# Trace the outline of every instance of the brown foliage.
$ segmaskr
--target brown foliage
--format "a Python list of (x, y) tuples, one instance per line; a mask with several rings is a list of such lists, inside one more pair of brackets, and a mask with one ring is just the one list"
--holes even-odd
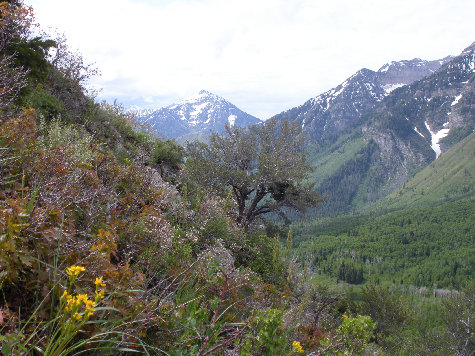
[(2, 1), (4, 2), (0, 2), (0, 55), (8, 45), (16, 38), (26, 39), (30, 33), (30, 29), (32, 26), (34, 21), (33, 8), (30, 6), (24, 6), (23, 1), (19, 1), (17, 6), (10, 2)]
[(24, 39), (28, 37), (34, 19), (32, 7), (24, 7), (21, 1), (19, 7), (8, 2), (0, 2), (0, 119), (5, 119), (7, 113), (9, 113), (13, 102), (20, 91), (26, 84), (26, 75), (29, 73), (24, 69), (13, 66), (13, 60), (14, 56), (10, 54), (6, 54), (7, 47), (11, 44), (14, 39)]

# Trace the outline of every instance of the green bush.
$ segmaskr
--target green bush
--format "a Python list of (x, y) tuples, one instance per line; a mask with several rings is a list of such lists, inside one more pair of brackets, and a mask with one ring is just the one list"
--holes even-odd
[(204, 228), (201, 232), (200, 237), (199, 244), (203, 246), (206, 245), (212, 245), (214, 241), (220, 239), (224, 241), (228, 241), (230, 236), (228, 228), (228, 224), (227, 219), (221, 216), (217, 216), (208, 220)]
[(154, 144), (153, 150), (150, 158), (150, 162), (153, 166), (157, 166), (160, 170), (162, 177), (166, 174), (166, 169), (170, 170), (175, 171), (180, 168), (184, 161), (185, 153), (184, 148), (176, 143), (174, 140), (169, 140), (164, 141), (159, 141)]
[(32, 92), (29, 96), (28, 101), (29, 105), (36, 109), (38, 114), (39, 114), (46, 118), (48, 121), (56, 117), (60, 117), (62, 115), (67, 115), (64, 103), (63, 103), (54, 96), (47, 92), (42, 86), (37, 86)]
[(255, 355), (255, 354), (272, 356), (275, 355), (284, 355), (288, 347), (283, 326), (282, 310), (268, 308), (264, 310), (258, 310), (252, 319), (250, 324), (252, 332), (241, 350), (241, 355)]
[(48, 124), (44, 119), (40, 119), (39, 130), (41, 135), (38, 141), (40, 147), (46, 150), (58, 148), (67, 149), (65, 150), (71, 154), (71, 156), (81, 163), (85, 164), (91, 162), (93, 155), (93, 151), (91, 145), (93, 138), (85, 130), (81, 130), (78, 126), (68, 125), (61, 122), (58, 118), (54, 118)]

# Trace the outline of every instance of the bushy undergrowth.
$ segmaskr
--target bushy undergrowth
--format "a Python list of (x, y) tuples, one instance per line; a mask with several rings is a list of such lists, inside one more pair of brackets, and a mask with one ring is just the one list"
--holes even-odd
[[(158, 169), (144, 165), (130, 150), (125, 158), (91, 136), (84, 127), (64, 123), (57, 119), (46, 122), (36, 116), (35, 110), (24, 110), (21, 114), (3, 121), (0, 127), (2, 139), (0, 209), (0, 286), (1, 290), (0, 327), (3, 355), (17, 352), (61, 355), (83, 352), (149, 352), (173, 355), (194, 354), (221, 354), (225, 351), (246, 354), (281, 354), (317, 350), (324, 339), (332, 347), (332, 328), (323, 329), (309, 341), (298, 329), (315, 322), (288, 322), (288, 313), (304, 303), (307, 294), (290, 291), (301, 282), (286, 278), (285, 264), (274, 239), (259, 231), (244, 231), (234, 222), (230, 207), (232, 200), (219, 198), (186, 181), (180, 182), (179, 189), (163, 180)], [(145, 154), (147, 145), (131, 139), (137, 149)]]

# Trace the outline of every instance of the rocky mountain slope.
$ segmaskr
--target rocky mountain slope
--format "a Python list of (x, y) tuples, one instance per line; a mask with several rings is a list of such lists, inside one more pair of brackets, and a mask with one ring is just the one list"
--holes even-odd
[(421, 140), (432, 149), (432, 159), (437, 157), (455, 143), (458, 142), (472, 132), (475, 126), (475, 42), (458, 56), (444, 65), (434, 74), (407, 87), (400, 90), (394, 95), (389, 96), (371, 111), (365, 118), (368, 122), (366, 126), (370, 132), (370, 137), (376, 137), (372, 132), (371, 126), (377, 127), (379, 131), (386, 129), (392, 129), (395, 134), (402, 139), (408, 139), (414, 141)]
[(437, 70), (451, 59), (451, 56), (440, 60), (428, 61), (417, 59), (392, 62), (384, 65), (377, 72), (364, 68), (362, 69), (336, 87), (316, 97), (309, 100), (300, 106), (274, 116), (279, 119), (297, 120), (301, 124), (303, 129), (314, 141), (326, 138), (333, 138), (344, 130), (357, 125), (361, 116), (373, 107), (395, 89), (410, 84), (431, 74)]
[[(367, 71), (361, 71), (338, 87), (336, 92), (322, 94), (328, 98), (335, 98), (328, 101), (330, 114), (305, 117), (304, 112), (296, 120), (301, 120), (303, 127), (311, 136), (309, 155), (315, 168), (313, 179), (316, 183), (317, 190), (327, 194), (327, 203), (323, 205), (317, 213), (325, 215), (358, 210), (392, 193), (449, 148), (470, 134), (475, 126), (475, 71), (475, 43), (456, 57), (444, 64), (434, 73), (410, 84), (393, 90), (388, 94), (383, 94), (381, 86), (371, 85), (369, 81), (353, 80), (358, 77), (374, 75)], [(362, 106), (362, 100), (354, 95), (364, 93), (365, 98), (373, 97), (376, 102), (372, 107), (369, 99), (364, 102), (366, 106)], [(350, 98), (345, 101), (343, 93), (346, 89)], [(367, 112), (355, 115), (356, 109)], [(383, 66), (378, 72), (382, 72), (388, 66)]]
[(197, 95), (184, 99), (179, 102), (160, 109), (149, 111), (144, 111), (137, 113), (138, 121), (158, 132), (166, 138), (177, 138), (184, 135), (199, 134), (206, 134), (212, 132), (222, 133), (226, 124), (233, 126), (246, 127), (261, 122), (261, 120), (242, 111), (232, 104), (221, 97), (202, 89)]
[(429, 206), (433, 206), (449, 200), (451, 201), (475, 196), (475, 161), (474, 157), (475, 149), (475, 131), (467, 137), (460, 142), (456, 144), (441, 156), (415, 175), (412, 179), (407, 182), (399, 189), (385, 198), (368, 208), (368, 212), (380, 212), (384, 210), (399, 210), (409, 208)]

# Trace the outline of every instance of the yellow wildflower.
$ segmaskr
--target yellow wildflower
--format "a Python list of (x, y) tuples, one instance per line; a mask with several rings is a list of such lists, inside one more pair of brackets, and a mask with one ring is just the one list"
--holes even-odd
[(67, 304), (64, 310), (68, 312), (71, 311), (76, 302), (76, 300), (73, 296), (69, 295), (67, 297)]
[(97, 302), (104, 298), (104, 295), (105, 291), (103, 288), (102, 290), (96, 291), (96, 302)]
[(103, 282), (102, 277), (98, 277), (98, 279), (97, 277), (94, 283), (96, 286), (96, 288), (103, 287), (104, 287), (107, 285)]
[(79, 320), (83, 317), (78, 313), (77, 312), (75, 313), (74, 313), (72, 317), (77, 320)]
[(78, 307), (81, 303), (82, 303), (86, 304), (88, 300), (87, 294), (78, 294), (76, 297)]
[(87, 302), (85, 304), (86, 311), (89, 313), (93, 313), (95, 310), (94, 308), (96, 305), (95, 301), (89, 300), (87, 300)]
[(88, 299), (85, 303), (86, 308), (91, 308), (95, 307), (96, 303), (92, 300)]
[(302, 347), (299, 341), (293, 341), (292, 346), (293, 346), (293, 350), (301, 354), (302, 353), (304, 352)]
[(348, 316), (344, 314), (344, 315), (341, 316), (345, 319), (349, 318), (348, 317)]
[(85, 267), (79, 266), (71, 266), (66, 269), (67, 274), (72, 277), (77, 277), (80, 273), (85, 271)]
[(67, 289), (66, 291), (65, 289), (61, 297), (59, 298), (62, 300), (63, 300), (67, 299), (68, 295)]

